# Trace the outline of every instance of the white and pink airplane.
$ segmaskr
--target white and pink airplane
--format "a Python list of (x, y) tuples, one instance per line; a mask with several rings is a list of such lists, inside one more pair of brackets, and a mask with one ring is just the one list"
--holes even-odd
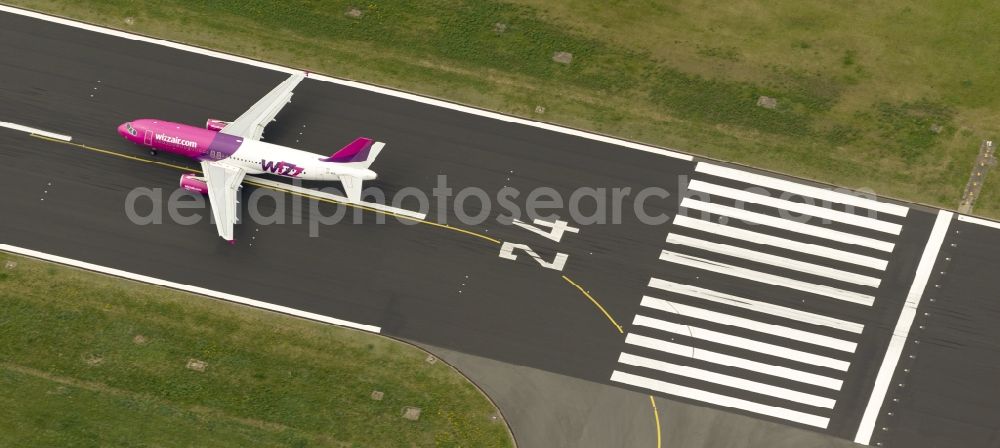
[(153, 119), (142, 119), (124, 123), (118, 127), (118, 133), (131, 142), (150, 147), (151, 155), (161, 151), (183, 155), (201, 162), (203, 176), (183, 174), (179, 186), (208, 196), (219, 235), (233, 244), (233, 227), (237, 220), (237, 210), (242, 180), (246, 174), (268, 173), (295, 179), (340, 181), (350, 202), (359, 202), (363, 181), (375, 179), (377, 175), (369, 167), (386, 144), (367, 138), (358, 138), (329, 157), (260, 141), (265, 127), (291, 99), (294, 89), (304, 78), (304, 74), (295, 74), (268, 93), (234, 121), (228, 122), (209, 118), (204, 129), (183, 124)]

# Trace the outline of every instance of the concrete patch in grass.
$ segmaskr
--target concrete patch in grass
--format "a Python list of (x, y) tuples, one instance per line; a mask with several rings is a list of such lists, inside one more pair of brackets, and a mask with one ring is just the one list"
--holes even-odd
[(403, 409), (403, 418), (408, 420), (415, 421), (419, 420), (421, 413), (421, 408), (410, 406), (408, 406)]
[(552, 59), (555, 62), (563, 64), (568, 65), (573, 62), (573, 54), (569, 52), (564, 51), (560, 51), (553, 54)]
[(198, 372), (204, 372), (207, 368), (208, 363), (204, 361), (192, 358), (187, 361), (186, 368)]

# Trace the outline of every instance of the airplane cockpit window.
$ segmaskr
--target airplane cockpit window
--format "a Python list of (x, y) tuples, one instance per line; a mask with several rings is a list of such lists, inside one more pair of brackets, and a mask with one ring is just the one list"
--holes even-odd
[(137, 136), (137, 132), (131, 125), (131, 123), (126, 123), (125, 126), (127, 131), (133, 136)]

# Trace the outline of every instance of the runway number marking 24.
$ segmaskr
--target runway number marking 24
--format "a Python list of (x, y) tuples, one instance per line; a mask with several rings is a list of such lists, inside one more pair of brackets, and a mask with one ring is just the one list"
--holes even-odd
[[(579, 228), (569, 227), (567, 222), (558, 220), (553, 223), (548, 222), (538, 219), (533, 219), (534, 225), (528, 224), (514, 218), (513, 224), (528, 230), (556, 242), (560, 242), (564, 232), (568, 231), (572, 233), (579, 233)], [(551, 231), (545, 231), (536, 226), (550, 227)]]
[[(527, 244), (504, 242), (501, 247), (499, 257), (504, 259), (513, 260), (517, 260), (517, 255), (513, 252), (518, 249), (522, 250), (530, 256), (544, 268), (562, 271), (568, 259), (568, 254), (562, 253), (556, 253), (554, 259), (550, 262), (543, 259), (532, 249)], [(578, 233), (580, 229), (568, 226), (568, 222), (557, 220), (554, 222), (548, 222), (537, 219), (533, 220), (534, 225), (514, 219), (513, 224), (526, 229), (553, 241), (559, 242), (565, 232)], [(537, 226), (548, 227), (549, 231), (543, 230)]]
[(528, 245), (516, 243), (504, 242), (501, 248), (499, 257), (510, 260), (516, 260), (517, 256), (512, 252), (516, 249), (520, 249), (524, 251), (538, 262), (542, 267), (562, 271), (565, 264), (569, 256), (564, 253), (557, 253), (552, 262), (548, 262), (543, 259), (532, 249)]

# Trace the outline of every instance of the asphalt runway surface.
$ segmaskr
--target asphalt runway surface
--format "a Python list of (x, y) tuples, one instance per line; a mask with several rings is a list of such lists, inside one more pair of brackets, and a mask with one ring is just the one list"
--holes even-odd
[[(429, 203), (428, 221), (449, 224), (468, 232), (390, 218), (341, 206), (275, 195), (252, 204), (278, 223), (237, 225), (235, 247), (218, 238), (204, 208), (184, 211), (202, 221), (183, 226), (165, 217), (161, 224), (135, 225), (126, 214), (129, 193), (141, 186), (165, 198), (175, 192), (182, 167), (197, 168), (191, 161), (163, 155), (154, 158), (114, 133), (118, 124), (136, 118), (155, 118), (192, 124), (235, 117), (284, 78), (283, 73), (2, 13), (0, 21), (0, 120), (73, 136), (74, 146), (0, 128), (0, 242), (380, 327), (383, 334), (470, 355), (559, 374), (853, 439), (938, 214), (936, 210), (884, 200), (844, 204), (841, 192), (824, 208), (812, 183), (727, 171), (718, 163), (681, 160), (309, 79), (300, 84), (291, 103), (266, 130), (264, 140), (327, 155), (361, 134), (389, 143), (373, 166), (380, 179), (370, 182), (392, 199), (409, 187), (430, 193), (443, 177), (454, 192), (474, 186), (492, 197), (506, 187), (523, 193), (512, 202), (524, 208), (527, 192), (548, 187), (566, 200), (579, 188), (628, 189), (620, 224), (585, 224), (568, 217), (567, 204), (547, 210), (580, 230), (555, 241), (496, 219), (504, 210), (484, 208), (473, 198), (458, 207)], [(871, 439), (886, 446), (1000, 446), (998, 394), (997, 293), (988, 272), (996, 268), (1000, 230), (954, 220), (944, 241), (922, 305)], [(637, 192), (650, 187), (662, 188), (670, 196), (646, 198), (644, 212), (673, 218), (657, 225), (643, 224), (634, 212)], [(566, 256), (562, 269), (548, 269), (518, 248), (516, 261), (502, 258), (501, 242), (529, 245), (545, 263)], [(310, 217), (342, 212), (344, 222), (318, 227), (318, 237), (311, 237)], [(459, 214), (487, 216), (481, 224), (461, 224)], [(758, 192), (776, 198), (754, 202), (736, 191)], [(245, 208), (260, 191), (250, 185), (243, 190)], [(155, 207), (142, 199), (136, 208), (145, 215)], [(402, 208), (419, 208), (412, 198), (402, 202)], [(585, 199), (583, 211), (596, 211)]]

